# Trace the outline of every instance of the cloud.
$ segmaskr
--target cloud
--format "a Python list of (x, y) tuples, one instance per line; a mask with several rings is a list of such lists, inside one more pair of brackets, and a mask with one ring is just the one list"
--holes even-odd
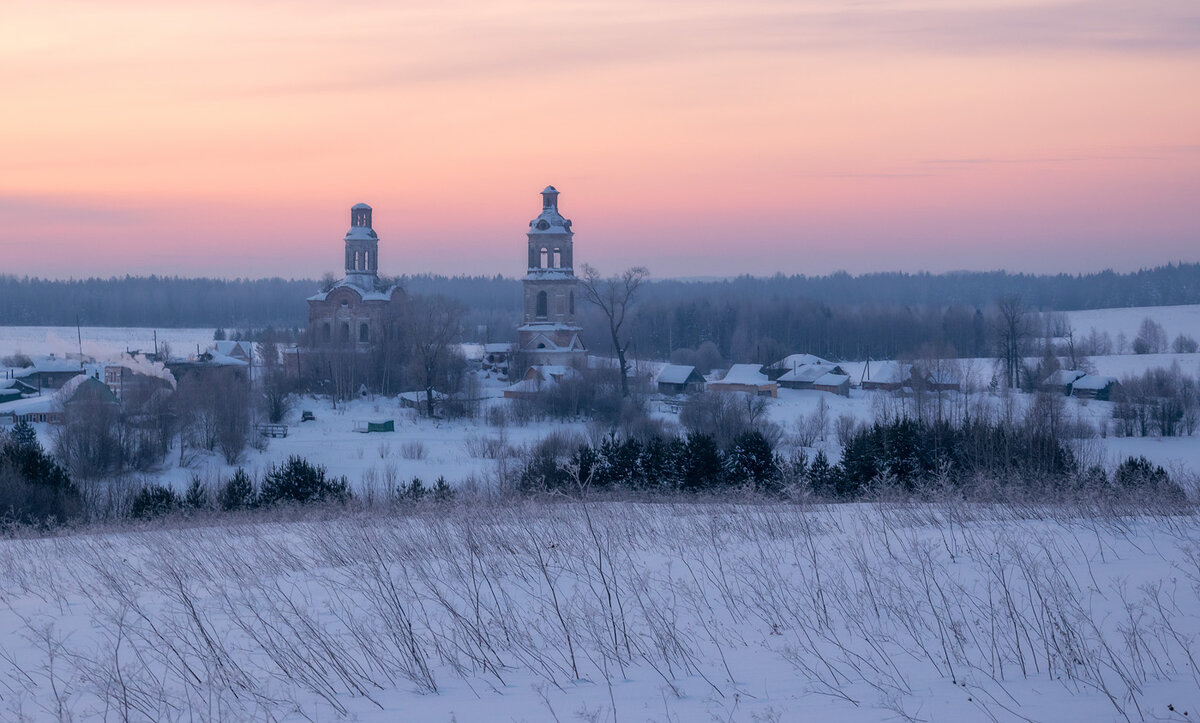
[(57, 226), (74, 223), (89, 224), (126, 225), (142, 220), (145, 216), (145, 212), (128, 207), (126, 199), (122, 199), (119, 206), (55, 195), (0, 195), (0, 214), (4, 219), (6, 228), (35, 226), (39, 224)]

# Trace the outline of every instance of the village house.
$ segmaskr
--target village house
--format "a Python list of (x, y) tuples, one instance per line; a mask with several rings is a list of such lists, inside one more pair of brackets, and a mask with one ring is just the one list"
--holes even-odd
[(778, 384), (774, 381), (769, 380), (759, 364), (734, 364), (721, 380), (707, 382), (706, 386), (709, 391), (718, 392), (743, 392), (761, 396), (778, 397)]
[(1040, 385), (1043, 390), (1059, 392), (1069, 397), (1072, 393), (1072, 388), (1075, 382), (1081, 378), (1087, 375), (1085, 371), (1059, 369), (1047, 376)]
[(507, 380), (511, 358), (514, 351), (514, 345), (510, 343), (486, 343), (483, 348), (483, 355), (481, 361), (481, 368), (485, 373), (495, 375), (498, 379)]
[(522, 379), (504, 390), (503, 396), (508, 399), (523, 399), (530, 400), (568, 380), (576, 380), (582, 378), (581, 373), (572, 366), (562, 365), (533, 365), (528, 368)]
[(655, 378), (658, 393), (670, 396), (700, 392), (705, 389), (705, 379), (694, 366), (667, 364), (661, 368)]
[(117, 405), (116, 397), (106, 384), (94, 377), (83, 373), (79, 373), (65, 382), (55, 392), (0, 403), (0, 425), (10, 425), (19, 422), (61, 424), (65, 410), (86, 405)]
[(1119, 386), (1119, 382), (1115, 377), (1085, 374), (1074, 381), (1071, 386), (1073, 396), (1082, 399), (1095, 399), (1101, 401), (1109, 401), (1114, 390)]
[(11, 378), (0, 379), (0, 403), (12, 401), (26, 397), (39, 394), (39, 389), (20, 378), (10, 377)]
[(864, 390), (873, 390), (896, 391), (903, 387), (909, 376), (910, 371), (908, 367), (896, 361), (867, 361), (860, 376), (860, 387)]

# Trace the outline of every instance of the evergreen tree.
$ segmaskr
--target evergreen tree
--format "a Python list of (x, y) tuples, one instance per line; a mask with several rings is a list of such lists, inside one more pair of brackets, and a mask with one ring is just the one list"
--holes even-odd
[(351, 496), (346, 478), (328, 478), (324, 466), (311, 464), (301, 457), (292, 455), (281, 465), (273, 465), (264, 477), (260, 494), (260, 498), (265, 505), (280, 502), (293, 502), (302, 504), (327, 501), (343, 502)]
[(711, 436), (697, 432), (691, 432), (686, 439), (682, 455), (681, 488), (687, 491), (701, 491), (713, 489), (720, 484), (722, 475), (722, 459), (716, 442)]
[(253, 481), (243, 468), (239, 467), (231, 478), (222, 486), (218, 495), (218, 502), (221, 510), (230, 511), (254, 507), (256, 503), (256, 498)]

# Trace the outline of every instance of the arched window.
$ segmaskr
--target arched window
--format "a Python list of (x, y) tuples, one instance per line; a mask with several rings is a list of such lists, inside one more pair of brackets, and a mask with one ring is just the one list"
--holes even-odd
[(359, 342), (365, 343), (369, 342), (369, 328), (367, 323), (361, 323), (359, 330)]
[(331, 327), (328, 322), (323, 325), (322, 330), (322, 340), (325, 342), (329, 342), (331, 339)]
[(536, 305), (535, 316), (538, 318), (546, 318), (548, 313), (548, 304), (547, 293), (544, 291), (539, 291), (536, 298)]
[(344, 342), (348, 342), (350, 339), (350, 330), (348, 322), (342, 322), (340, 330), (340, 341)]
[(573, 291), (569, 295), (569, 313), (574, 316), (575, 313), (575, 299)]
[(550, 252), (545, 248), (540, 249), (540, 257), (539, 268), (551, 268), (551, 260)]

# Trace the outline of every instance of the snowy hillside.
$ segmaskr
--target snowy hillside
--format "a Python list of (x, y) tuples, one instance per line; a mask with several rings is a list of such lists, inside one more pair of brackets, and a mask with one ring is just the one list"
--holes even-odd
[(608, 721), (995, 720), (1186, 720), (1200, 712), (1200, 519), (1195, 514), (1116, 516), (1071, 508), (906, 504), (890, 505), (529, 503), (514, 506), (432, 505), (393, 515), (123, 532), (0, 542), (0, 681), (5, 719), (232, 720)]

